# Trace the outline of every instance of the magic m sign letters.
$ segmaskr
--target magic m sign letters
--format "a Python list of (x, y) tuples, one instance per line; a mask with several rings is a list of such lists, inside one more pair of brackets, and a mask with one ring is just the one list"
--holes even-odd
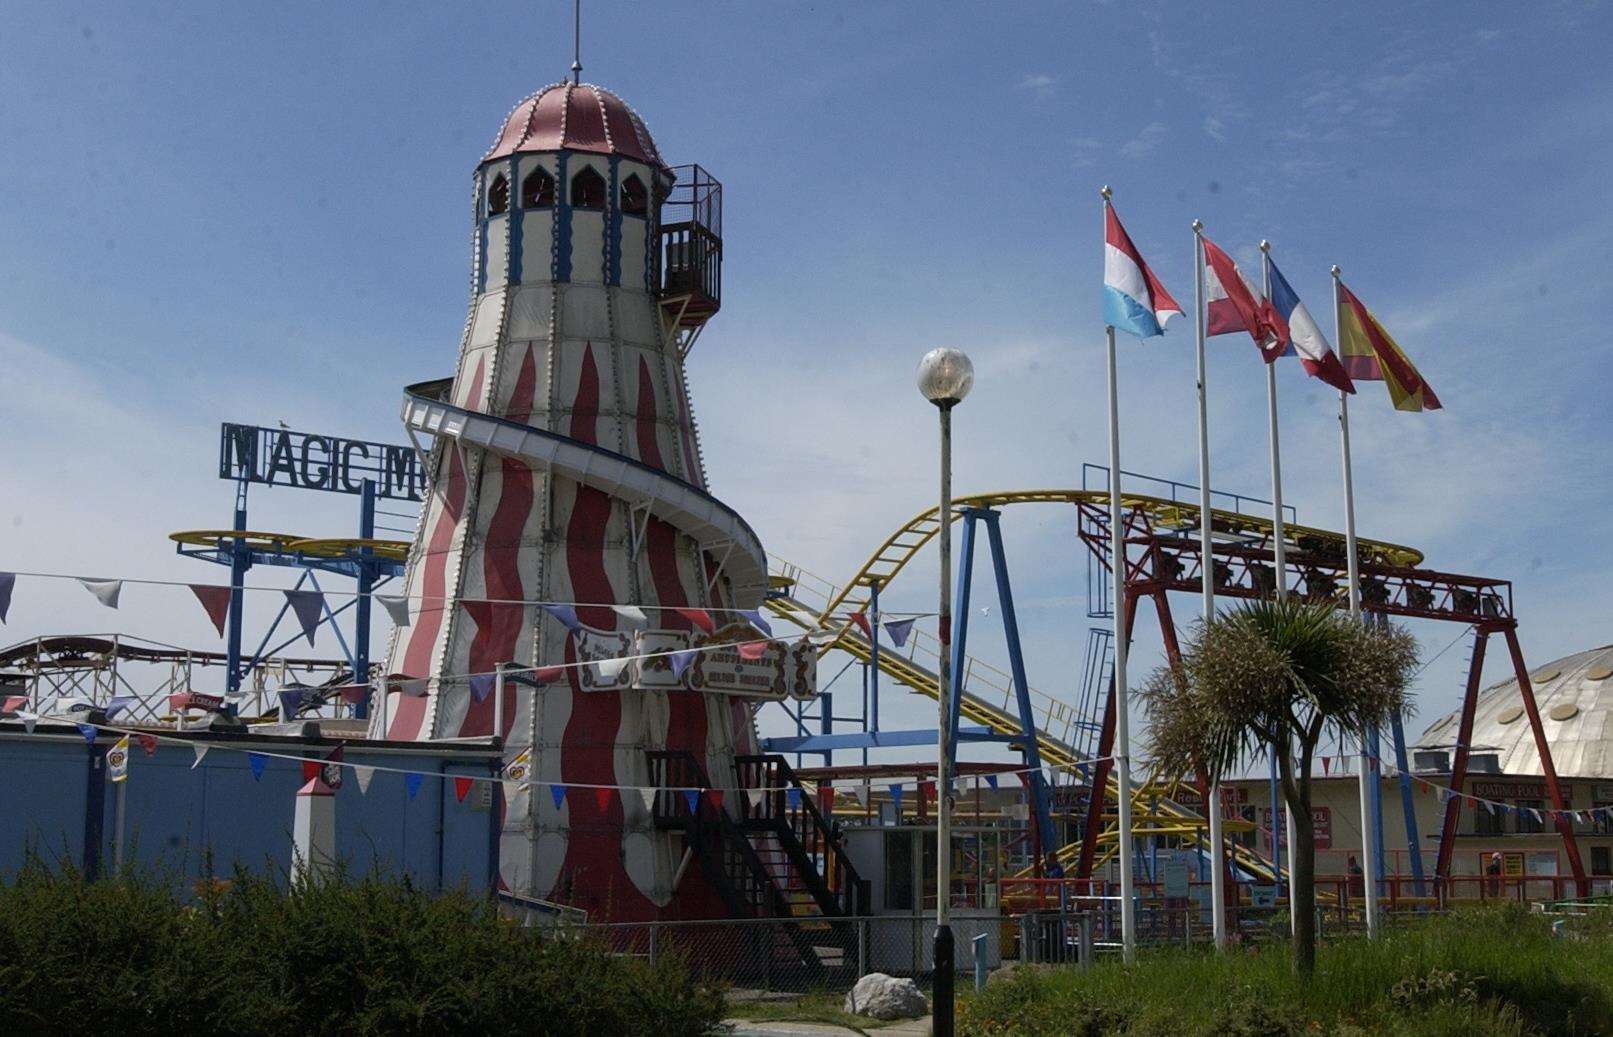
[(369, 442), (281, 429), (224, 423), (221, 428), (219, 471), (220, 478), (360, 495), (365, 479), (373, 481), (377, 497), (421, 501), (429, 487), (418, 455), (411, 446)]

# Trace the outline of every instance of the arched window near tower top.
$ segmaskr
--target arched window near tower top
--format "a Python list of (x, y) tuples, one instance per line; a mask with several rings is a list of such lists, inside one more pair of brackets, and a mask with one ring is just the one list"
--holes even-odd
[(570, 201), (573, 208), (600, 210), (605, 209), (606, 184), (601, 175), (590, 167), (586, 167), (572, 177), (570, 187)]
[(625, 214), (643, 217), (647, 214), (648, 202), (648, 196), (646, 188), (642, 180), (636, 174), (627, 176), (621, 187), (621, 211)]
[(510, 187), (508, 178), (501, 172), (496, 176), (488, 190), (487, 207), (489, 216), (503, 214), (508, 211), (510, 200)]
[(537, 168), (530, 172), (522, 181), (521, 202), (522, 209), (547, 208), (553, 206), (555, 199), (555, 180), (545, 169)]

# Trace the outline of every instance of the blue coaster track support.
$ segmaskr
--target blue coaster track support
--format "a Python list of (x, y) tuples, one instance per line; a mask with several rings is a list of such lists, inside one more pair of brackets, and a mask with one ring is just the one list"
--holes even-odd
[[(1058, 846), (1051, 817), (1050, 798), (1042, 766), (1016, 614), (997, 511), (989, 508), (964, 509), (952, 646), (952, 668), (957, 689), (963, 687), (967, 676), (964, 672), (972, 583), (973, 555), (977, 522), (985, 525), (990, 548), (1023, 741), (1021, 749), (1028, 772), (1026, 782), (1042, 855), (1047, 859)], [(959, 732), (961, 695), (952, 695), (949, 730)], [(1052, 877), (1063, 875), (1055, 855), (1047, 866)], [(950, 760), (955, 761), (958, 737), (954, 736), (946, 747)]]
[[(362, 684), (370, 679), (370, 634), (372, 601), (371, 596), (377, 573), (371, 548), (365, 547), (358, 551), (356, 611), (353, 662), (353, 680)], [(362, 483), (359, 534), (362, 540), (373, 540), (375, 533), (375, 514), (376, 488), (373, 479), (364, 479)], [(357, 719), (367, 719), (369, 715), (369, 694), (355, 706), (354, 715)]]
[(1403, 725), (1400, 715), (1393, 716), (1392, 729), (1403, 814), (1415, 891), (1418, 897), (1425, 895), (1425, 877), (1420, 846), (1420, 837), (1413, 796), (1413, 791)]

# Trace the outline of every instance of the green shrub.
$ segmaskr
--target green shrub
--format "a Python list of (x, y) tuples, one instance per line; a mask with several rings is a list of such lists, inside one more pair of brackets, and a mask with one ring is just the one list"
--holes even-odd
[(1282, 944), (1221, 954), (1179, 949), (1144, 950), (1134, 966), (1103, 960), (1089, 974), (1070, 970), (1018, 970), (1012, 979), (965, 998), (960, 1006), (960, 1033), (1012, 1037), (1119, 1034), (1182, 1037), (1285, 1037), (1304, 1034), (1493, 1037), (1613, 1034), (1613, 921), (1581, 919), (1566, 937), (1552, 935), (1550, 920), (1514, 907), (1400, 921), (1381, 940), (1344, 939), (1322, 948), (1310, 979), (1295, 976)]
[(89, 883), (71, 870), (53, 870), (34, 861), (0, 889), (0, 1033), (244, 1034), (438, 1034), (483, 1033), (700, 1035), (720, 1021), (725, 1007), (721, 992), (699, 983), (672, 957), (649, 963), (616, 955), (594, 943), (540, 933), (500, 920), (487, 899), (463, 893), (427, 894), (403, 880), (372, 877), (289, 888), (244, 872), (182, 896), (173, 883), (149, 875)]

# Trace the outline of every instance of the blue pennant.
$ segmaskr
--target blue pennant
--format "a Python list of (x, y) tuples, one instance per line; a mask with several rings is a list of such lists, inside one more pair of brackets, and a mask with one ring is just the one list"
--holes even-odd
[(696, 790), (691, 789), (682, 791), (690, 814), (698, 813), (699, 792)]
[(558, 809), (563, 803), (566, 796), (566, 787), (562, 784), (550, 784), (549, 788), (554, 805)]
[(415, 797), (421, 787), (424, 775), (416, 773), (410, 773), (405, 775), (405, 785), (408, 797), (411, 801)]
[(797, 788), (791, 787), (786, 789), (786, 798), (789, 811), (795, 811), (800, 809), (802, 797), (802, 791)]
[(255, 780), (260, 780), (266, 768), (268, 761), (267, 757), (259, 753), (248, 752), (248, 761), (253, 776)]
[(91, 724), (80, 723), (75, 725), (88, 744), (93, 746), (99, 733), (97, 728)]

